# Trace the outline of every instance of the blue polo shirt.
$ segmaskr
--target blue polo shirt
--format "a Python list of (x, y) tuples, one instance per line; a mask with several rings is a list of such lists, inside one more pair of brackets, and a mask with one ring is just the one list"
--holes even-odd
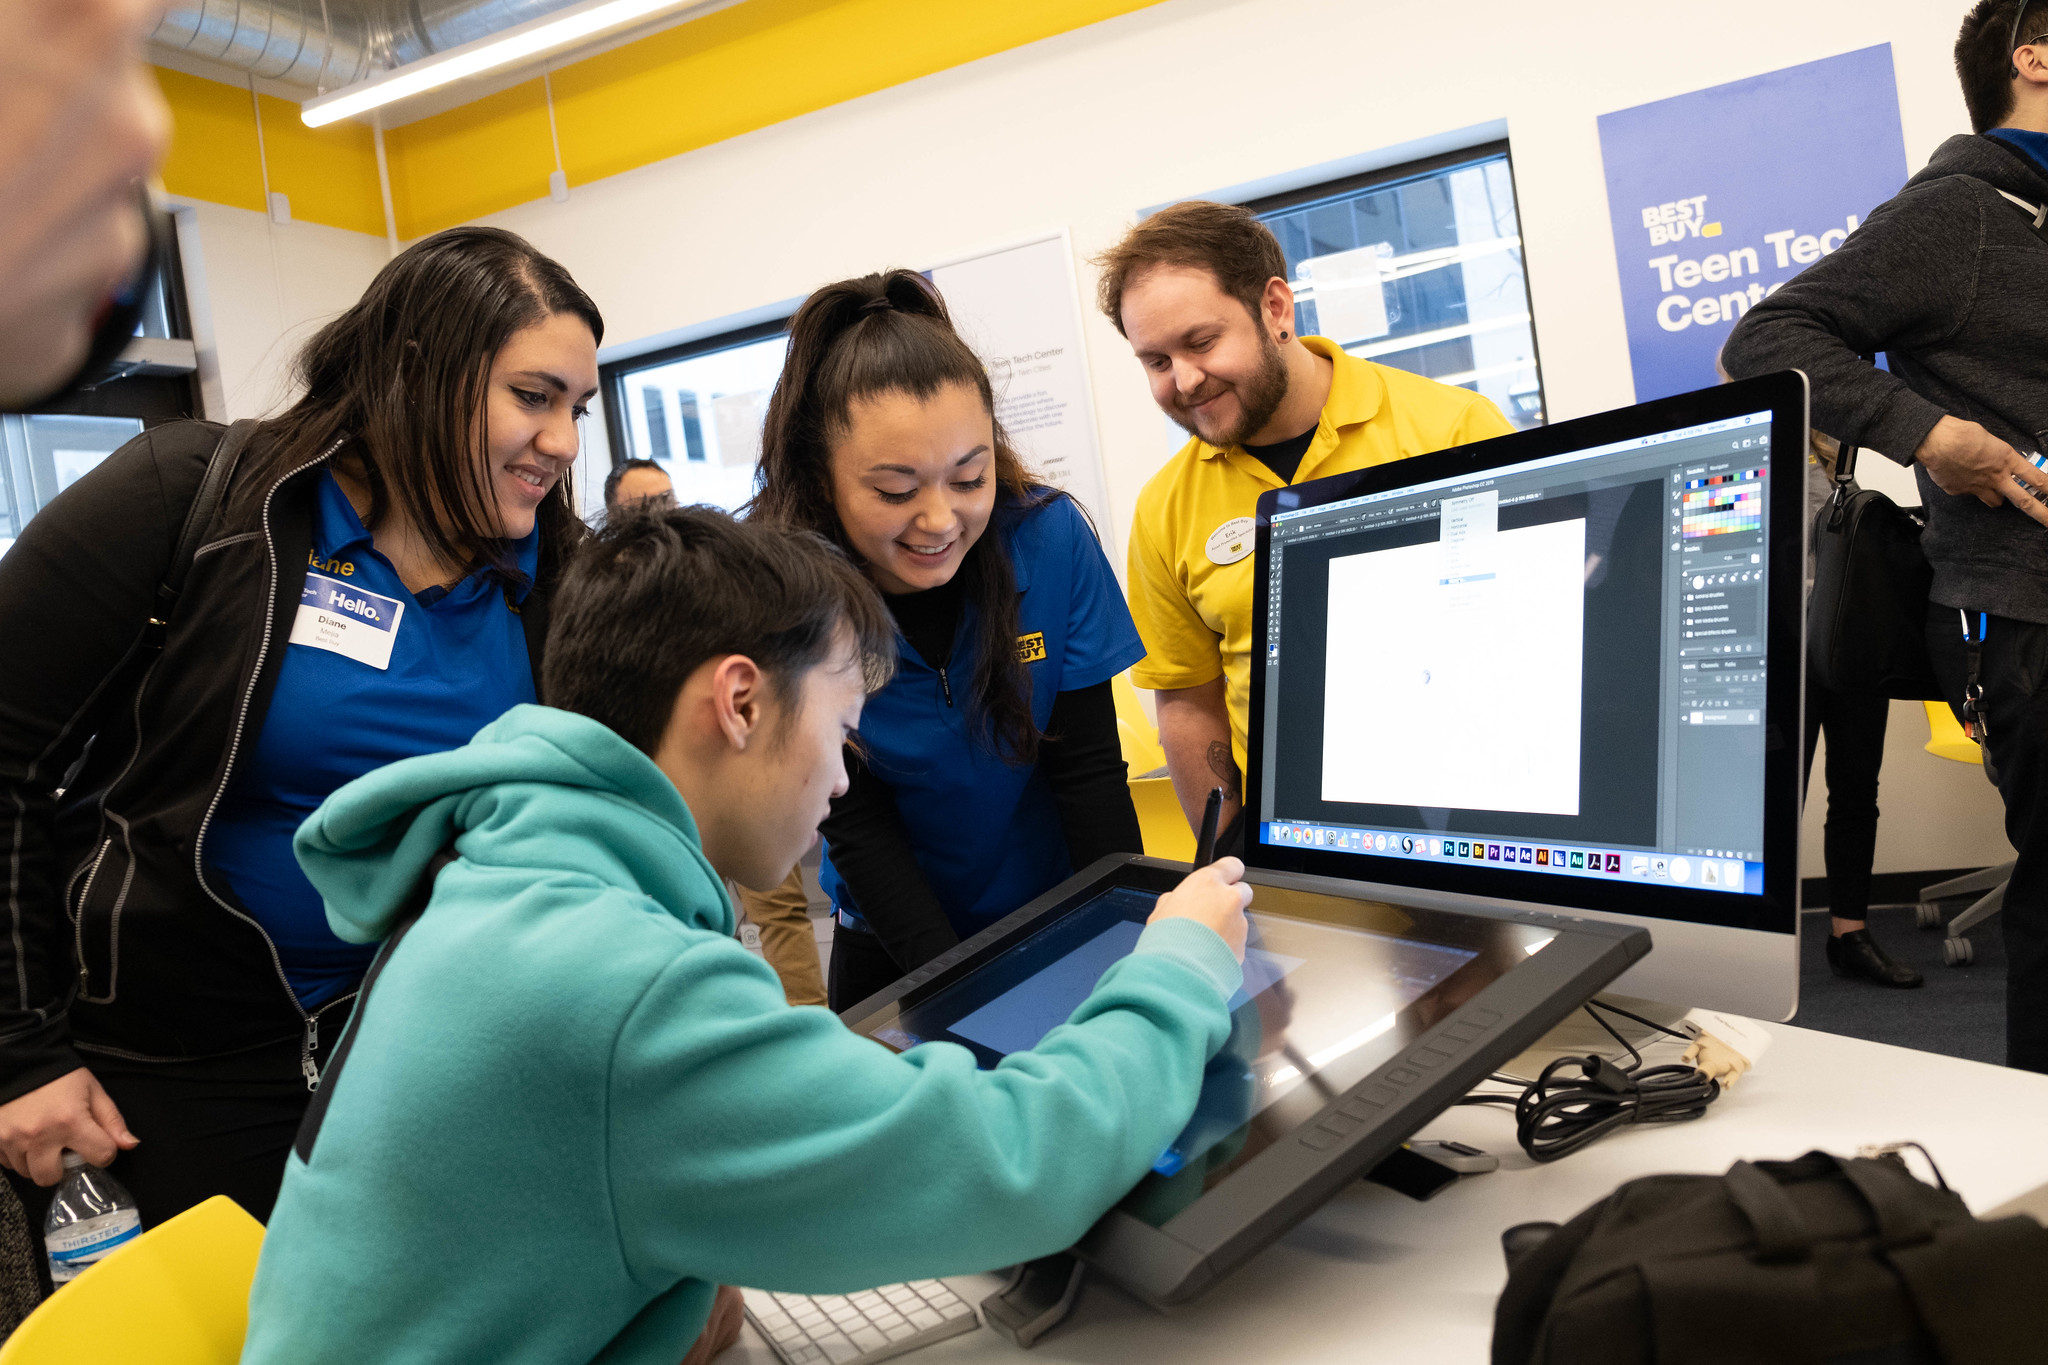
[[(974, 712), (955, 688), (959, 705), (948, 706), (936, 670), (904, 643), (893, 680), (866, 703), (858, 729), (871, 771), (890, 786), (914, 856), (957, 933), (964, 939), (1057, 884), (1073, 871), (1050, 783), (1036, 767), (1006, 765), (978, 735)], [(1058, 694), (1103, 683), (1144, 657), (1144, 648), (1099, 542), (1076, 505), (1064, 496), (1011, 514), (1002, 534), (1009, 549), (1019, 596), (1019, 650), (1031, 679), (1033, 720), (1043, 730)], [(964, 605), (948, 671), (955, 680), (970, 676), (975, 660), (973, 606)], [(858, 919), (860, 911), (833, 865), (828, 843), (821, 868), (821, 884), (837, 908)]]
[[(474, 572), (450, 588), (410, 593), (382, 554), (330, 472), (321, 472), (299, 616), (284, 649), (269, 709), (208, 830), (205, 849), (209, 870), (223, 879), (275, 943), (287, 981), (309, 1010), (356, 986), (376, 946), (345, 943), (330, 930), (322, 901), (295, 861), (291, 846), (296, 829), (328, 795), (349, 781), (399, 759), (457, 748), (514, 705), (537, 700), (524, 633), (514, 604), (526, 595), (487, 569)], [(538, 528), (515, 546), (517, 566), (530, 586), (538, 564)], [(321, 618), (348, 614), (346, 629), (323, 631)]]
[(2001, 127), (1988, 130), (1987, 136), (1999, 138), (2023, 152), (2042, 170), (2048, 171), (2048, 134), (2022, 129)]

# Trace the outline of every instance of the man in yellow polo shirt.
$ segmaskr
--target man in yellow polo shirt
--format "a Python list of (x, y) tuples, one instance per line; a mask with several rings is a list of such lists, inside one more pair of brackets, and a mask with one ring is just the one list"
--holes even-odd
[(1491, 402), (1478, 394), (1352, 357), (1326, 338), (1299, 336), (1283, 253), (1269, 229), (1242, 207), (1189, 201), (1153, 214), (1100, 258), (1099, 303), (1145, 367), (1154, 400), (1192, 438), (1148, 483), (1139, 497), (1129, 543), (1128, 596), (1148, 656), (1132, 670), (1136, 685), (1156, 691), (1160, 735), (1176, 793), (1194, 826), (1213, 787), (1225, 788), (1223, 853), (1238, 851), (1250, 666), (1255, 505), (1263, 491), (1509, 433), (1514, 429)]

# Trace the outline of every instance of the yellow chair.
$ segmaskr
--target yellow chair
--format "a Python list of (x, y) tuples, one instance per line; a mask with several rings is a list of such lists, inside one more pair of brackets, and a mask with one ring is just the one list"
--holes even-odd
[(1930, 739), (1924, 747), (1925, 751), (1938, 757), (1955, 761), (1982, 764), (1982, 749), (1964, 730), (1947, 702), (1923, 701), (1929, 725)]
[(1148, 717), (1128, 672), (1115, 676), (1112, 686), (1124, 759), (1128, 768), (1130, 793), (1139, 819), (1145, 855), (1185, 862), (1193, 860), (1196, 840), (1168, 778), (1164, 776), (1165, 756), (1152, 720)]
[(1112, 688), (1123, 755), (1131, 778), (1138, 779), (1161, 774), (1166, 760), (1156, 729), (1145, 711), (1129, 673), (1125, 672), (1113, 678)]
[(240, 1358), (246, 1330), (248, 1298), (264, 1233), (263, 1226), (226, 1196), (216, 1196), (150, 1230), (84, 1272), (37, 1308), (0, 1348), (0, 1365), (114, 1365), (147, 1360), (154, 1365), (232, 1365)]
[[(1968, 965), (1974, 958), (1974, 946), (1965, 934), (2001, 911), (2005, 887), (2015, 864), (2010, 862), (1922, 888), (1915, 921), (1921, 929), (1941, 927), (1941, 899), (1979, 894), (1979, 898), (1948, 924), (1943, 945), (1943, 961), (1950, 966)], [(1954, 761), (1983, 765), (1982, 747), (1965, 732), (1950, 706), (1946, 702), (1924, 701), (1931, 736), (1923, 749), (1930, 754)]]
[(1128, 784), (1139, 820), (1144, 847), (1142, 851), (1149, 856), (1183, 862), (1191, 862), (1196, 853), (1196, 841), (1169, 778), (1132, 778)]

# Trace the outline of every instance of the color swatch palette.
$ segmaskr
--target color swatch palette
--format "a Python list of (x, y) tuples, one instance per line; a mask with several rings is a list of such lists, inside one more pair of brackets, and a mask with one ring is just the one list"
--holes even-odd
[(1745, 470), (1687, 482), (1682, 501), (1682, 529), (1685, 539), (1761, 530), (1763, 507), (1761, 487), (1762, 470)]

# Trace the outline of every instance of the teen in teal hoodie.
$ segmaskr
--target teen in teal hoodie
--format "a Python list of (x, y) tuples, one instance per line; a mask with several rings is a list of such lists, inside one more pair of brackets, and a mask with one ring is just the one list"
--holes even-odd
[[(1066, 1025), (987, 1072), (961, 1047), (932, 1043), (899, 1055), (851, 1033), (825, 1009), (788, 1007), (774, 972), (734, 941), (734, 913), (670, 766), (585, 714), (521, 705), (453, 752), (401, 761), (342, 787), (302, 827), (295, 847), (339, 934), (361, 942), (383, 938), (437, 850), (458, 852), (368, 994), (306, 1160), (292, 1156), (253, 1288), (245, 1361), (676, 1362), (704, 1327), (718, 1283), (825, 1293), (1001, 1266), (1066, 1248), (1139, 1179), (1193, 1113), (1204, 1065), (1228, 1035), (1239, 961), (1216, 931), (1192, 919), (1156, 920)], [(558, 602), (548, 677), (578, 601), (574, 571)], [(708, 512), (669, 509), (642, 519), (688, 530)]]

